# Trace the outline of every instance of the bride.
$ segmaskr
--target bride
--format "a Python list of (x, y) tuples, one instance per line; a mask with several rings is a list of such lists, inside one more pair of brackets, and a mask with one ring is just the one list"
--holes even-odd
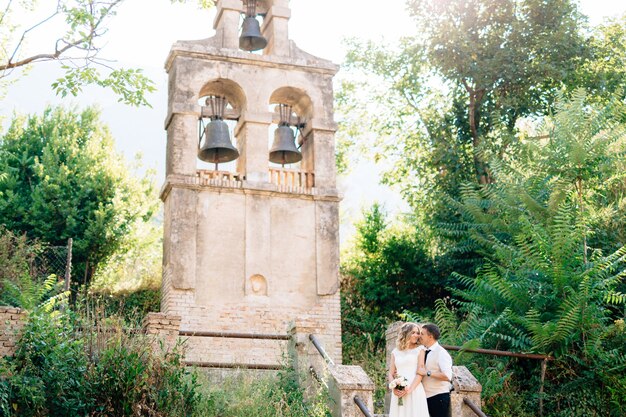
[[(397, 347), (392, 351), (388, 377), (390, 387), (395, 386), (391, 400), (389, 417), (429, 417), (428, 408), (424, 389), (421, 383), (422, 376), (417, 374), (418, 365), (424, 368), (424, 347), (419, 345), (420, 335), (420, 327), (414, 323), (405, 323), (400, 329), (397, 341)], [(398, 381), (405, 381), (406, 385), (403, 389), (398, 389)]]

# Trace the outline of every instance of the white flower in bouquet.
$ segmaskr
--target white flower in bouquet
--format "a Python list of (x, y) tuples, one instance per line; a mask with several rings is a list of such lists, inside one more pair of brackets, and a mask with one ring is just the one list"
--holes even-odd
[[(399, 376), (392, 380), (389, 384), (389, 388), (393, 390), (393, 389), (404, 390), (408, 385), (408, 380), (404, 377), (403, 376)], [(403, 398), (399, 398), (398, 403), (399, 407), (403, 405)]]

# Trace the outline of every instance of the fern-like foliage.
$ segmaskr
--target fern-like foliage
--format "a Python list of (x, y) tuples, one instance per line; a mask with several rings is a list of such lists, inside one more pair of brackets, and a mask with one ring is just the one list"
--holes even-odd
[(40, 282), (26, 275), (22, 276), (17, 282), (6, 280), (3, 283), (4, 288), (3, 301), (13, 306), (19, 307), (28, 310), (32, 310), (36, 307), (47, 303), (50, 299), (54, 301), (58, 300), (62, 283), (58, 281), (57, 276), (53, 274), (47, 277), (44, 281)]
[[(459, 340), (478, 340), (483, 347), (554, 355), (561, 373), (554, 380), (568, 379), (569, 392), (589, 382), (587, 369), (597, 362), (606, 363), (609, 370), (601, 378), (612, 381), (625, 367), (626, 345), (623, 318), (626, 297), (624, 285), (626, 250), (620, 237), (626, 223), (620, 211), (625, 205), (624, 151), (626, 147), (626, 127), (622, 124), (624, 108), (619, 102), (598, 110), (587, 106), (584, 93), (578, 90), (570, 100), (562, 100), (554, 117), (545, 120), (543, 127), (547, 140), (528, 142), (517, 159), (490, 163), (495, 183), (480, 187), (468, 184), (461, 189), (461, 199), (451, 202), (462, 221), (453, 228), (442, 224), (445, 233), (458, 239), (460, 248), (468, 248), (484, 256), (475, 276), (456, 274), (455, 279), (463, 286), (451, 290), (455, 300), (437, 305), (437, 320)], [(593, 394), (612, 398), (606, 386), (604, 392)], [(616, 193), (605, 193), (607, 181)]]

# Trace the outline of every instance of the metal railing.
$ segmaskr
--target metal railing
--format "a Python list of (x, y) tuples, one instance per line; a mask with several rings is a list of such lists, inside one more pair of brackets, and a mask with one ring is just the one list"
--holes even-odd
[(179, 330), (179, 336), (198, 337), (232, 338), (249, 339), (281, 340), (289, 340), (291, 336), (284, 334), (272, 334), (250, 333), (219, 332), (217, 331), (201, 331), (183, 330)]
[(281, 365), (267, 364), (256, 364), (232, 363), (210, 362), (188, 361), (183, 361), (184, 365), (188, 366), (204, 368), (234, 369), (242, 369), (265, 370), (280, 370), (284, 368)]
[(463, 398), (463, 403), (469, 407), (478, 417), (489, 417), (484, 413), (483, 413), (481, 409), (477, 406), (469, 399), (466, 397)]
[(487, 349), (466, 349), (460, 346), (442, 345), (446, 350), (458, 351), (472, 353), (484, 354), (496, 356), (501, 356), (521, 358), (529, 359), (546, 360), (554, 360), (554, 357), (548, 355), (520, 353), (497, 350)]
[(326, 352), (314, 334), (309, 334), (309, 339), (313, 344), (323, 358), (326, 362), (326, 363), (330, 365), (335, 366), (334, 362)]
[(520, 353), (506, 351), (487, 349), (464, 349), (463, 347), (446, 345), (442, 345), (445, 349), (449, 350), (498, 356), (512, 357), (517, 358), (538, 360), (542, 360), (539, 393), (539, 415), (540, 417), (544, 415), (543, 408), (544, 410), (544, 401), (543, 397), (545, 380), (547, 369), (547, 365), (548, 361), (554, 360), (554, 357), (549, 355), (536, 354)]
[(367, 407), (366, 405), (361, 398), (357, 395), (353, 399), (354, 402), (363, 414), (366, 417), (374, 417), (374, 416)]
[[(314, 334), (309, 334), (309, 339), (325, 361), (328, 365), (335, 366), (334, 362), (327, 353), (317, 338)], [(374, 416), (367, 407), (363, 400), (357, 395), (353, 397), (353, 401), (365, 417), (374, 417)], [(310, 366), (309, 370), (312, 375), (318, 382), (327, 386), (325, 382), (317, 374), (312, 366)]]

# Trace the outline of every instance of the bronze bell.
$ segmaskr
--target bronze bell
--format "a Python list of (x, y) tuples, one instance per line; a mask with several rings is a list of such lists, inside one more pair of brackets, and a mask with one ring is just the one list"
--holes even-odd
[(198, 153), (198, 158), (206, 162), (216, 163), (229, 162), (234, 160), (239, 157), (239, 152), (231, 143), (227, 124), (222, 120), (217, 119), (209, 121), (211, 122), (205, 127), (205, 141), (201, 146)]
[(253, 16), (246, 16), (242, 25), (242, 32), (239, 41), (239, 48), (246, 51), (254, 51), (264, 49), (267, 44), (267, 40), (261, 34), (259, 21)]
[(287, 125), (283, 124), (284, 125), (279, 125), (274, 134), (274, 141), (269, 153), (269, 161), (279, 164), (289, 164), (299, 162), (302, 158), (302, 154), (296, 147), (294, 134), (291, 128)]

